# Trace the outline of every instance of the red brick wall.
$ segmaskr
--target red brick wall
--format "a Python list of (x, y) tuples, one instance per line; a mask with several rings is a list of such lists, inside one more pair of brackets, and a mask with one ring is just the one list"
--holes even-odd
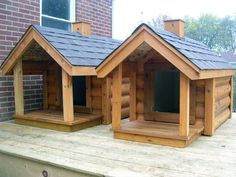
[[(0, 65), (3, 60), (30, 24), (40, 24), (40, 0), (1, 0), (0, 3)], [(5, 120), (11, 118), (14, 113), (14, 99), (13, 84), (13, 80), (12, 76), (3, 76), (0, 72), (0, 121)], [(42, 99), (42, 82), (40, 76), (24, 76), (24, 89), (25, 107), (25, 111), (35, 109), (41, 107)]]
[(1, 0), (0, 3), (0, 59), (2, 59), (7, 55), (9, 51), (14, 45), (16, 41), (18, 41), (19, 37), (24, 33), (27, 27), (31, 24), (39, 24), (40, 22), (40, 0)]
[(90, 22), (92, 27), (92, 33), (97, 35), (101, 35), (109, 37), (112, 37), (112, 0), (77, 0), (76, 3), (77, 8), (76, 13), (76, 20), (79, 21), (83, 21)]
[[(30, 24), (40, 24), (40, 0), (0, 0), (0, 65), (3, 60)], [(112, 31), (112, 0), (76, 0), (76, 21), (89, 21), (92, 25), (92, 33), (94, 34), (106, 36), (111, 37)], [(1, 71), (0, 72), (0, 121), (3, 120), (10, 119), (14, 113), (14, 99), (13, 84), (13, 80), (12, 76), (2, 76)], [(25, 107), (26, 111), (28, 110), (37, 109), (42, 106), (42, 80), (41, 76), (24, 76), (24, 89)]]

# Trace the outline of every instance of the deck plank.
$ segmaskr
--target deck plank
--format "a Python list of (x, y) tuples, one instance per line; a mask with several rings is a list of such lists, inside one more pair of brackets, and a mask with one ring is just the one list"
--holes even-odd
[(129, 173), (135, 176), (178, 176), (182, 177), (195, 176), (224, 176), (231, 177), (235, 176), (236, 172), (235, 165), (236, 167), (236, 113), (234, 116), (226, 122), (216, 131), (215, 135), (211, 137), (203, 136), (188, 147), (183, 149), (140, 143), (118, 140), (113, 138), (113, 134), (111, 130), (111, 126), (102, 125), (80, 131), (79, 132), (67, 133), (18, 125), (10, 122), (4, 122), (0, 123), (0, 152), (16, 154), (19, 156), (36, 159), (40, 161), (46, 161), (52, 164), (56, 165), (76, 171), (86, 171), (86, 173), (109, 176), (118, 176)]

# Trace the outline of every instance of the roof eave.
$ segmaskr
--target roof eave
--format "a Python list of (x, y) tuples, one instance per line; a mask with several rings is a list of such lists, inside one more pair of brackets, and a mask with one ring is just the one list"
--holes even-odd
[(226, 69), (222, 70), (201, 70), (200, 74), (199, 75), (199, 79), (206, 79), (213, 78), (222, 77), (233, 76), (236, 72), (236, 70), (234, 69)]
[(72, 76), (96, 76), (97, 74), (96, 69), (95, 71), (95, 67), (87, 66), (73, 66), (72, 71)]

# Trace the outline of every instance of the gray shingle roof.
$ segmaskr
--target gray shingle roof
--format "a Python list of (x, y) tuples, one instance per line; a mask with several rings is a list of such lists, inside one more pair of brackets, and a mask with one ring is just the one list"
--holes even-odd
[[(78, 33), (72, 32), (51, 28), (34, 25), (33, 27), (47, 39), (72, 65), (77, 66), (93, 66), (95, 67), (102, 63), (113, 51), (121, 45), (121, 41), (116, 40), (109, 38), (92, 35), (90, 36), (83, 36)], [(210, 49), (204, 44), (195, 40), (185, 37), (182, 38), (173, 33), (161, 29), (155, 30), (145, 24), (141, 24), (134, 32), (138, 30), (140, 27), (145, 26), (152, 30), (155, 34), (159, 36), (164, 40), (171, 45), (178, 51), (182, 54), (201, 70), (206, 70), (229, 69), (233, 69), (232, 65), (228, 63), (228, 61), (224, 59), (215, 52)]]
[(232, 52), (221, 52), (220, 55), (230, 63), (236, 63), (236, 54)]
[(155, 34), (159, 36), (171, 45), (178, 51), (182, 54), (201, 70), (207, 70), (228, 69), (233, 69), (233, 66), (226, 60), (217, 53), (208, 48), (206, 45), (198, 41), (185, 37), (182, 38), (173, 33), (164, 30), (158, 29), (154, 29), (145, 24), (141, 24), (135, 31), (140, 27), (144, 25), (145, 26), (152, 30)]
[(116, 40), (109, 38), (92, 35), (90, 36), (82, 36), (80, 33), (76, 32), (70, 32), (53, 28), (45, 27), (34, 25), (33, 27), (41, 34), (43, 35), (45, 39), (57, 49), (67, 60), (71, 65), (78, 66), (92, 66), (96, 67), (97, 66), (116, 48), (121, 44), (121, 41)]

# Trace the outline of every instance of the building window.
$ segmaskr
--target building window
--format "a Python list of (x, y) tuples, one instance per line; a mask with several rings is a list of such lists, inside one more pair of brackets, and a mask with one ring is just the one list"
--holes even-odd
[(71, 26), (71, 22), (74, 22), (75, 20), (75, 0), (41, 0), (41, 25), (44, 26), (62, 29), (66, 30), (70, 30)]

